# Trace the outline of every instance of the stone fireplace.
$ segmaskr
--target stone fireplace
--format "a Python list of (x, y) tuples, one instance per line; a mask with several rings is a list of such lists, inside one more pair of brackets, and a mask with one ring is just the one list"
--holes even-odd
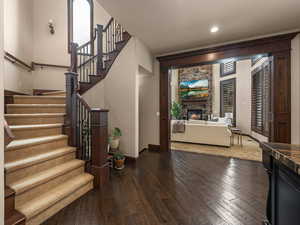
[(197, 66), (179, 69), (178, 74), (178, 84), (183, 81), (198, 80), (204, 79), (208, 79), (209, 83), (209, 96), (204, 98), (198, 99), (180, 99), (179, 97), (179, 101), (182, 105), (183, 109), (183, 115), (184, 119), (189, 119), (191, 112), (193, 112), (200, 116), (201, 121), (202, 120), (207, 120), (210, 114), (212, 114), (212, 100), (213, 96), (212, 87), (213, 89), (212, 82), (212, 76), (213, 72), (212, 69), (212, 65), (206, 65), (202, 66)]
[(202, 120), (203, 118), (203, 110), (201, 109), (188, 109), (187, 112), (187, 119), (189, 119)]

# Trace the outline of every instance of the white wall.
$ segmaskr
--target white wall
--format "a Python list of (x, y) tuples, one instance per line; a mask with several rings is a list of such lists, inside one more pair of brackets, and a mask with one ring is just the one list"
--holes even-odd
[(291, 96), (291, 103), (292, 101), (291, 110), (292, 113), (291, 118), (292, 122), (291, 131), (292, 136), (291, 139), (292, 144), (300, 144), (300, 35), (297, 35), (295, 39), (292, 40), (291, 62), (291, 91), (292, 89)]
[[(3, 17), (0, 17), (0, 50), (1, 54), (0, 61), (0, 116), (1, 120), (0, 135), (0, 225), (4, 225), (4, 137), (3, 132), (4, 130), (2, 117), (3, 119), (3, 105), (4, 107), (3, 85), (4, 81), (3, 76), (4, 71), (3, 58), (3, 54), (4, 30), (3, 25), (4, 27), (3, 21)], [(3, 15), (3, 0), (0, 0), (0, 15)]]
[[(4, 0), (4, 50), (10, 53), (30, 65), (33, 57), (33, 1), (31, 0), (21, 1), (23, 0)], [(25, 70), (17, 66), (6, 60), (5, 59), (4, 66), (4, 85), (5, 89), (19, 92), (30, 93), (33, 87), (32, 82), (32, 73)]]
[(213, 64), (213, 85), (214, 83), (213, 92), (213, 113), (216, 117), (220, 115), (220, 82), (224, 80), (235, 78), (236, 80), (236, 124), (238, 128), (242, 130), (246, 134), (251, 134), (251, 60), (244, 60), (236, 62), (236, 73), (234, 74), (223, 77), (220, 77), (220, 64)]

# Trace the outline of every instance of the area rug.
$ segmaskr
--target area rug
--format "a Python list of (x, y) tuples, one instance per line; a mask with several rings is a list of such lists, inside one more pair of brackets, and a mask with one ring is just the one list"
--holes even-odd
[(262, 151), (257, 142), (250, 138), (244, 135), (243, 140), (243, 146), (237, 145), (235, 142), (235, 145), (229, 148), (223, 147), (205, 145), (176, 142), (171, 142), (171, 149), (174, 150), (184, 151), (197, 153), (201, 154), (205, 154), (219, 156), (248, 160), (262, 162)]

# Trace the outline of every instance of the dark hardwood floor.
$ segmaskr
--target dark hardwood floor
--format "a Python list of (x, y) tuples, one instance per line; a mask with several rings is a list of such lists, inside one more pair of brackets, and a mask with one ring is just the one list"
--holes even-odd
[(261, 163), (176, 151), (169, 154), (162, 154), (151, 152), (144, 152), (136, 162), (128, 165), (126, 169), (120, 173), (114, 172), (111, 178), (111, 183), (101, 191), (93, 190), (58, 213), (42, 225), (162, 225), (260, 225), (265, 216), (265, 206), (267, 190), (267, 177)]

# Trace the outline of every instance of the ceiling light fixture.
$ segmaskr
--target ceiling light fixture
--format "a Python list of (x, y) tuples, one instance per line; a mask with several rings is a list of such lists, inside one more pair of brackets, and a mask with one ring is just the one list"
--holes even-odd
[(211, 33), (215, 33), (219, 31), (219, 28), (217, 26), (213, 26), (210, 30)]

